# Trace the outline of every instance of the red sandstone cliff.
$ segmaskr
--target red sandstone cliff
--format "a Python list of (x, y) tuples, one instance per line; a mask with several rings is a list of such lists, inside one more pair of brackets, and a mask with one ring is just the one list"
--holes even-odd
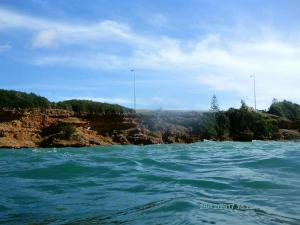
[[(76, 115), (72, 112), (64, 110), (55, 109), (43, 110), (8, 110), (2, 109), (0, 112), (0, 148), (42, 147), (64, 147), (73, 146), (78, 147), (98, 145), (123, 144), (151, 144), (174, 143), (189, 143), (201, 140), (203, 139), (197, 130), (199, 114), (191, 112), (179, 113), (159, 113), (128, 114)], [(297, 130), (284, 129), (279, 129), (277, 140), (281, 139), (286, 140), (300, 139), (300, 134)], [(230, 140), (229, 136), (224, 140)]]
[[(53, 109), (49, 110), (0, 110), (0, 147), (5, 148), (37, 147), (41, 146), (45, 147), (88, 146), (99, 145), (122, 144), (144, 144), (175, 143), (177, 142), (184, 143), (192, 141), (187, 129), (178, 125), (166, 124), (165, 127), (158, 128), (151, 131), (144, 124), (140, 117), (135, 114), (119, 115), (120, 114), (100, 115), (95, 115), (89, 116), (87, 115), (75, 116), (73, 112), (62, 110)], [(74, 132), (68, 137), (59, 132), (45, 135), (43, 131), (47, 128), (57, 124), (65, 124), (70, 125), (74, 128)]]

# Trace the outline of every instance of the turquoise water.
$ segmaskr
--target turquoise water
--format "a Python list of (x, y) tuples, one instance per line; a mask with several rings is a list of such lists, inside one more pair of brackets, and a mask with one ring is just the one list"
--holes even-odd
[(7, 224), (242, 224), (300, 224), (300, 143), (294, 142), (261, 142), (243, 143), (225, 142), (221, 143), (213, 142), (205, 142), (186, 145), (119, 146), (84, 148), (0, 150), (0, 224)]

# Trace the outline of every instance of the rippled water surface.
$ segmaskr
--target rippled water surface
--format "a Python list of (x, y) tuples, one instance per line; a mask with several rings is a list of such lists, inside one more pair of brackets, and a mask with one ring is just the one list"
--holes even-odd
[(209, 142), (204, 142), (187, 145), (118, 146), (85, 148), (0, 150), (0, 223), (5, 224), (300, 224), (300, 143), (294, 142), (261, 142), (243, 143), (225, 142), (221, 143)]

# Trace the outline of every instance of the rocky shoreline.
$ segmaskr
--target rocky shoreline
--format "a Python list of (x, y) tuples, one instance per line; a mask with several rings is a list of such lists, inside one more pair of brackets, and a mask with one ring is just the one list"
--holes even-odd
[[(173, 129), (174, 132), (166, 136), (166, 132), (162, 131), (151, 132), (144, 124), (140, 116), (134, 113), (130, 114), (83, 115), (79, 116), (70, 111), (55, 109), (47, 110), (1, 110), (0, 115), (0, 148), (49, 147), (65, 147), (69, 146), (78, 147), (100, 145), (125, 144), (151, 144), (174, 143), (186, 143), (200, 140), (196, 137), (191, 137), (184, 127), (175, 126)], [(74, 127), (72, 134), (67, 137), (61, 132), (56, 132), (48, 134), (43, 134), (46, 127), (50, 127), (55, 124), (62, 124)]]
[[(87, 115), (89, 114), (76, 115), (74, 112), (60, 109), (52, 109), (42, 110), (38, 109), (30, 110), (16, 110), (0, 109), (0, 148), (23, 148), (46, 147), (77, 147), (120, 144), (122, 145), (131, 144), (139, 145), (154, 144), (189, 143), (200, 141), (207, 139), (195, 128), (199, 122), (199, 113), (195, 112), (176, 112), (176, 113), (153, 111), (153, 112), (118, 114), (119, 113)], [(272, 138), (274, 140), (287, 140), (300, 139), (300, 133), (296, 130), (284, 129), (280, 129), (277, 136)], [(209, 139), (218, 141), (227, 140), (247, 141), (250, 138), (246, 132), (237, 137), (224, 136), (220, 138), (214, 137)], [(58, 130), (57, 125), (62, 125)], [(263, 139), (269, 140), (270, 138), (261, 138)]]

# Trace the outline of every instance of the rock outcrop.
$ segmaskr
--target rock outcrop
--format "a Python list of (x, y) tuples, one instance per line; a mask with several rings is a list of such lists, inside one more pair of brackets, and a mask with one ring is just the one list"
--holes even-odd
[[(72, 146), (77, 147), (99, 145), (124, 144), (136, 144), (140, 145), (149, 144), (176, 143), (187, 143), (200, 139), (192, 138), (187, 128), (179, 125), (175, 125), (164, 121), (157, 121), (157, 118), (153, 117), (151, 123), (160, 123), (160, 126), (153, 129), (146, 123), (140, 115), (133, 114), (86, 115), (76, 115), (71, 111), (53, 109), (51, 110), (1, 110), (0, 112), (0, 147), (5, 148), (38, 147), (63, 147)], [(63, 125), (57, 131), (57, 128), (44, 132), (50, 128), (59, 125)]]
[(297, 130), (296, 130), (280, 129), (279, 132), (279, 139), (284, 140), (293, 140), (300, 139), (300, 132)]
[[(172, 143), (190, 143), (203, 140), (205, 138), (198, 129), (200, 121), (199, 113), (193, 112), (164, 112), (138, 113), (140, 114), (131, 113), (125, 114), (115, 113), (92, 115), (85, 114), (77, 115), (71, 111), (57, 109), (39, 110), (8, 110), (2, 109), (0, 112), (0, 148), (7, 148), (36, 147), (78, 147), (100, 145), (123, 144), (136, 144), (138, 145)], [(300, 139), (300, 133), (296, 130), (290, 130), (291, 125), (289, 121), (279, 118), (273, 118), (275, 122), (280, 124), (280, 129), (276, 137), (261, 137), (260, 140), (285, 140)], [(212, 137), (211, 140), (226, 140), (249, 141), (254, 140), (253, 131), (245, 131), (229, 136), (224, 136), (221, 138)]]
[[(41, 146), (46, 147), (51, 147), (55, 146), (59, 147), (72, 146), (106, 145), (113, 143), (111, 139), (97, 134), (97, 132), (92, 130), (88, 130), (89, 122), (87, 120), (74, 116), (74, 113), (63, 110), (38, 110), (26, 111), (22, 110), (18, 111), (5, 110), (1, 110), (0, 115), (0, 147), (5, 148), (35, 147)], [(62, 135), (58, 133), (47, 135), (43, 135), (43, 130), (54, 124), (67, 124), (74, 127), (74, 131), (70, 137), (66, 138), (62, 137)]]

